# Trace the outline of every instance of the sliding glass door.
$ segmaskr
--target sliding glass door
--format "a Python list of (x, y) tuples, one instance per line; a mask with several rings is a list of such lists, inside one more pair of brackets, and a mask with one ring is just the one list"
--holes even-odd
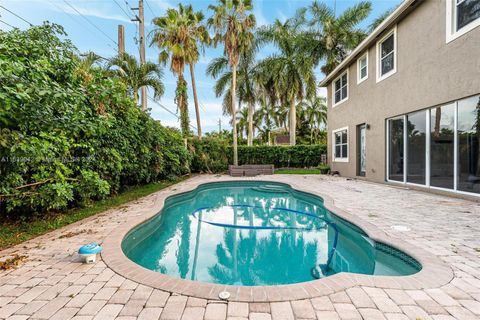
[(407, 115), (407, 182), (419, 184), (425, 184), (425, 170), (426, 130), (426, 111), (420, 111)]
[(448, 105), (431, 109), (430, 136), (430, 185), (436, 187), (450, 189), (454, 189), (454, 156), (455, 104)]
[(393, 118), (387, 121), (387, 180), (424, 185), (430, 187), (480, 194), (480, 94), (448, 104), (416, 112)]
[(480, 193), (480, 96), (474, 96), (458, 102), (458, 128), (457, 132), (458, 142), (458, 180), (457, 189), (466, 192)]

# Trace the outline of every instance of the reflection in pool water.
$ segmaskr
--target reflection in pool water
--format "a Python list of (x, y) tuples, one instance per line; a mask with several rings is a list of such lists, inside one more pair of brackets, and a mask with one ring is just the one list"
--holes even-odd
[(234, 181), (201, 185), (196, 190), (169, 198), (160, 214), (136, 228), (125, 237), (122, 247), (126, 255), (133, 261), (146, 268), (181, 278), (221, 284), (250, 285), (267, 285), (297, 283), (307, 281), (341, 272), (384, 275), (405, 275), (417, 272), (421, 268), (417, 262), (404, 254), (384, 245), (377, 245), (358, 228), (327, 211), (321, 198), (295, 190), (286, 185), (269, 182)]

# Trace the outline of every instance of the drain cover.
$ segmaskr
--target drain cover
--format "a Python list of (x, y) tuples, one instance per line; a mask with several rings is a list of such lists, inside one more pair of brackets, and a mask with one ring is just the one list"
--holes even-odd
[(219, 298), (223, 300), (227, 300), (230, 296), (230, 293), (226, 291), (221, 291), (223, 292), (220, 292), (218, 296), (219, 296)]
[(392, 228), (390, 229), (401, 232), (406, 232), (412, 230), (408, 227), (403, 225), (395, 225), (390, 227)]

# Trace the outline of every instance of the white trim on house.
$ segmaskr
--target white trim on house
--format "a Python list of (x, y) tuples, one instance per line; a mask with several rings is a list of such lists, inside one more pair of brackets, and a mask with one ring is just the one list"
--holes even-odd
[[(369, 66), (369, 59), (368, 48), (367, 51), (361, 56), (357, 59), (357, 85), (368, 79), (369, 74), (368, 70)], [(361, 66), (360, 61), (364, 59), (365, 58), (366, 60), (366, 76), (363, 78), (361, 78)]]
[[(332, 108), (333, 108), (348, 100), (349, 96), (349, 86), (350, 82), (349, 75), (349, 70), (348, 68), (343, 72), (342, 72), (338, 77), (333, 80), (332, 85)], [(347, 81), (346, 88), (347, 94), (346, 98), (344, 98), (337, 102), (335, 100), (335, 94), (337, 90), (336, 90), (335, 86), (335, 82), (339, 79), (345, 75), (345, 73), (347, 77)], [(342, 86), (340, 89), (341, 90)]]
[[(391, 76), (396, 73), (397, 69), (397, 53), (398, 49), (397, 44), (397, 25), (395, 25), (389, 32), (376, 42), (376, 81), (377, 83)], [(385, 74), (381, 75), (381, 44), (388, 38), (393, 35), (394, 39), (394, 46), (393, 53), (394, 65), (393, 69)]]
[[(349, 127), (347, 126), (332, 131), (332, 162), (349, 162), (350, 151), (349, 148), (349, 138), (350, 140), (349, 131)], [(343, 132), (341, 131), (346, 131), (347, 135), (347, 139), (346, 143), (347, 147), (347, 157), (337, 158), (336, 159), (335, 152), (336, 142), (335, 138), (335, 134), (338, 132)], [(342, 145), (345, 144), (342, 140)]]
[(447, 44), (452, 41), (474, 29), (480, 25), (480, 17), (470, 23), (459, 30), (456, 30), (456, 22), (457, 17), (456, 12), (456, 0), (446, 0), (446, 42)]

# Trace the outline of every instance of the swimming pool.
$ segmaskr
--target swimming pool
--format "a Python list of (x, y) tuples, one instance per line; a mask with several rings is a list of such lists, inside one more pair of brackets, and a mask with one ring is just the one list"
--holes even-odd
[(325, 277), (342, 272), (349, 272), (373, 275), (384, 275), (397, 276), (414, 274), (421, 269), (420, 264), (408, 255), (392, 247), (373, 241), (361, 229), (330, 212), (324, 207), (322, 198), (296, 190), (285, 184), (259, 181), (230, 181), (202, 184), (192, 191), (169, 197), (160, 213), (133, 229), (122, 241), (122, 249), (128, 258), (145, 268), (180, 278), (220, 284), (254, 286), (298, 283)]

